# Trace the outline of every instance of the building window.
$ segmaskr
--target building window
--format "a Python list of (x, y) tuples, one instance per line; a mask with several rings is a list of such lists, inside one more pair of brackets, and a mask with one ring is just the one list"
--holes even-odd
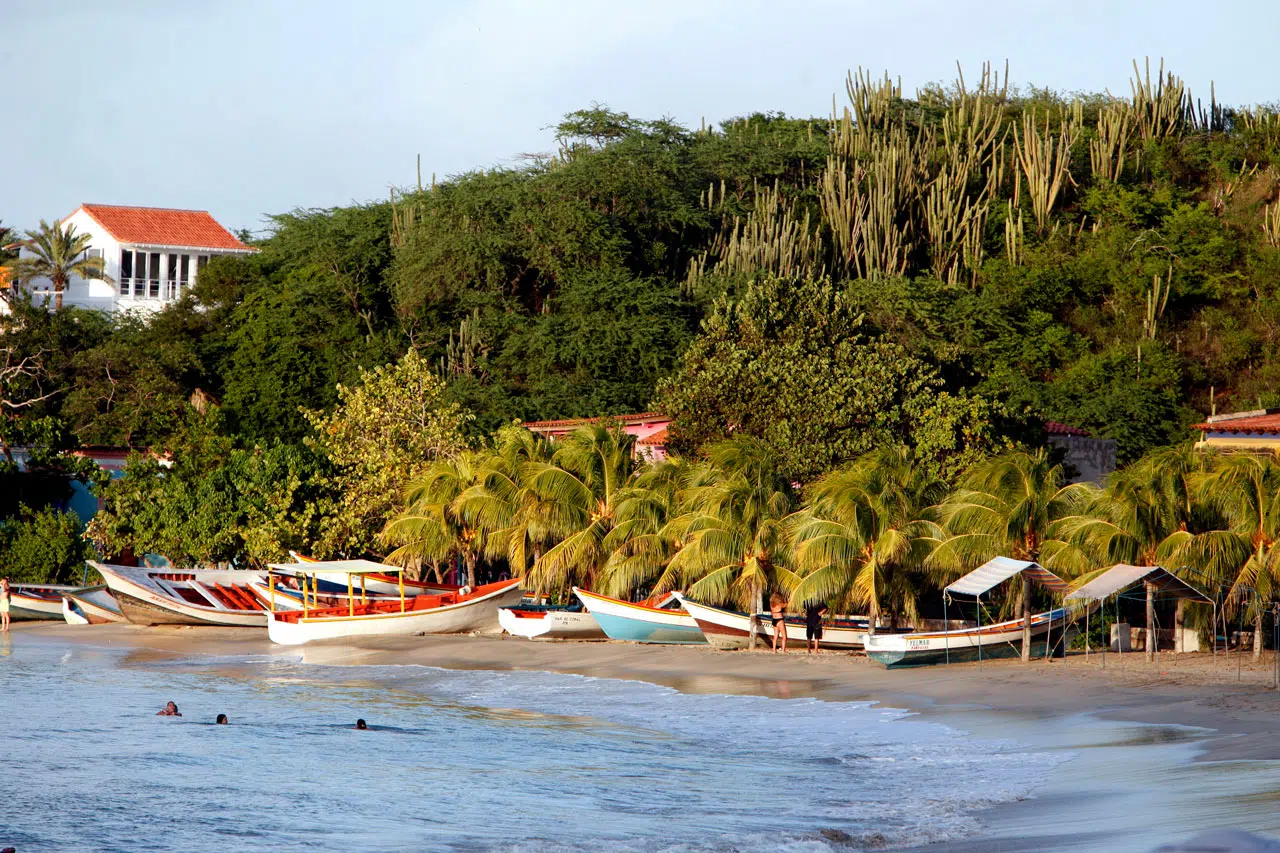
[(160, 265), (161, 253), (150, 253), (150, 265), (149, 288), (148, 295), (152, 298), (159, 298), (161, 282), (160, 279)]
[(180, 256), (180, 271), (179, 280), (181, 290), (185, 291), (189, 283), (190, 263), (191, 256), (185, 254)]
[(178, 254), (168, 254), (168, 261), (166, 281), (166, 299), (172, 300), (176, 298), (178, 294), (178, 281), (177, 277), (178, 269)]
[(139, 298), (145, 295), (147, 272), (147, 261), (148, 255), (144, 252), (134, 252), (135, 263), (132, 295)]
[(121, 254), (119, 277), (119, 294), (122, 296), (129, 296), (131, 292), (133, 274), (133, 261), (134, 253), (130, 250), (123, 250)]

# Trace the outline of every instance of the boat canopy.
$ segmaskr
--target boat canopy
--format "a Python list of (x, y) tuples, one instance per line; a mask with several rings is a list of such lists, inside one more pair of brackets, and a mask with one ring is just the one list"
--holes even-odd
[(1032, 579), (1053, 592), (1064, 593), (1070, 590), (1068, 583), (1035, 562), (1018, 560), (1001, 556), (997, 556), (946, 587), (944, 592), (972, 596), (980, 596), (1019, 573), (1025, 573)]
[(1093, 601), (1107, 598), (1131, 586), (1143, 581), (1150, 582), (1163, 592), (1176, 597), (1214, 603), (1211, 598), (1161, 566), (1136, 566), (1124, 564), (1117, 564), (1066, 596), (1066, 600), (1084, 600)]
[(327, 573), (356, 575), (379, 574), (398, 574), (404, 571), (403, 567), (379, 563), (363, 559), (352, 560), (315, 561), (275, 564), (268, 564), (274, 574), (294, 575), (299, 574), (314, 575), (318, 573)]

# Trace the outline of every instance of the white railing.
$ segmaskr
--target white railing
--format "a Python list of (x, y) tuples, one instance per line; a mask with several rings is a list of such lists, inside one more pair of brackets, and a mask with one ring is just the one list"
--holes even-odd
[(145, 299), (156, 299), (164, 301), (176, 300), (188, 283), (178, 281), (147, 278), (126, 278), (122, 277), (119, 281), (119, 295), (124, 298)]

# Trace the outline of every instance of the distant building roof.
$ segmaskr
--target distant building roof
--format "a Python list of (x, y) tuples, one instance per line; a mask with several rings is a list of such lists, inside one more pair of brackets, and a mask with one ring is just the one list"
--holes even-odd
[(526, 422), (522, 425), (530, 430), (547, 429), (553, 429), (571, 427), (604, 421), (616, 421), (624, 425), (668, 420), (667, 416), (658, 412), (647, 412), (643, 413), (618, 415), (604, 417), (578, 418)]
[(249, 252), (255, 250), (241, 241), (205, 211), (90, 204), (84, 204), (76, 211), (83, 210), (119, 242), (128, 244), (173, 247), (201, 248)]
[(1088, 437), (1088, 433), (1082, 429), (1070, 426), (1054, 421), (1047, 421), (1045, 424), (1046, 433), (1053, 435), (1058, 435), (1082, 437)]
[(1206, 432), (1248, 434), (1280, 434), (1280, 409), (1260, 409), (1251, 411), (1209, 417), (1205, 422), (1194, 425), (1192, 429)]
[(648, 436), (638, 439), (636, 443), (643, 446), (661, 446), (665, 447), (668, 441), (668, 431), (665, 427)]

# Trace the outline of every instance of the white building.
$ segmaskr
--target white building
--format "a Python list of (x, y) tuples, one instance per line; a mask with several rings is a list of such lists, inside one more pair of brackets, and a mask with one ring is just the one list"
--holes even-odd
[[(154, 311), (179, 298), (193, 283), (210, 258), (219, 255), (244, 255), (256, 251), (238, 239), (205, 211), (85, 204), (61, 221), (63, 226), (74, 225), (77, 234), (89, 234), (90, 242), (87, 254), (104, 258), (107, 280), (72, 278), (64, 291), (63, 304), (105, 311)], [(46, 278), (22, 282), (22, 286), (50, 305), (55, 303), (51, 284)], [(28, 258), (31, 253), (24, 246), (19, 255)]]

